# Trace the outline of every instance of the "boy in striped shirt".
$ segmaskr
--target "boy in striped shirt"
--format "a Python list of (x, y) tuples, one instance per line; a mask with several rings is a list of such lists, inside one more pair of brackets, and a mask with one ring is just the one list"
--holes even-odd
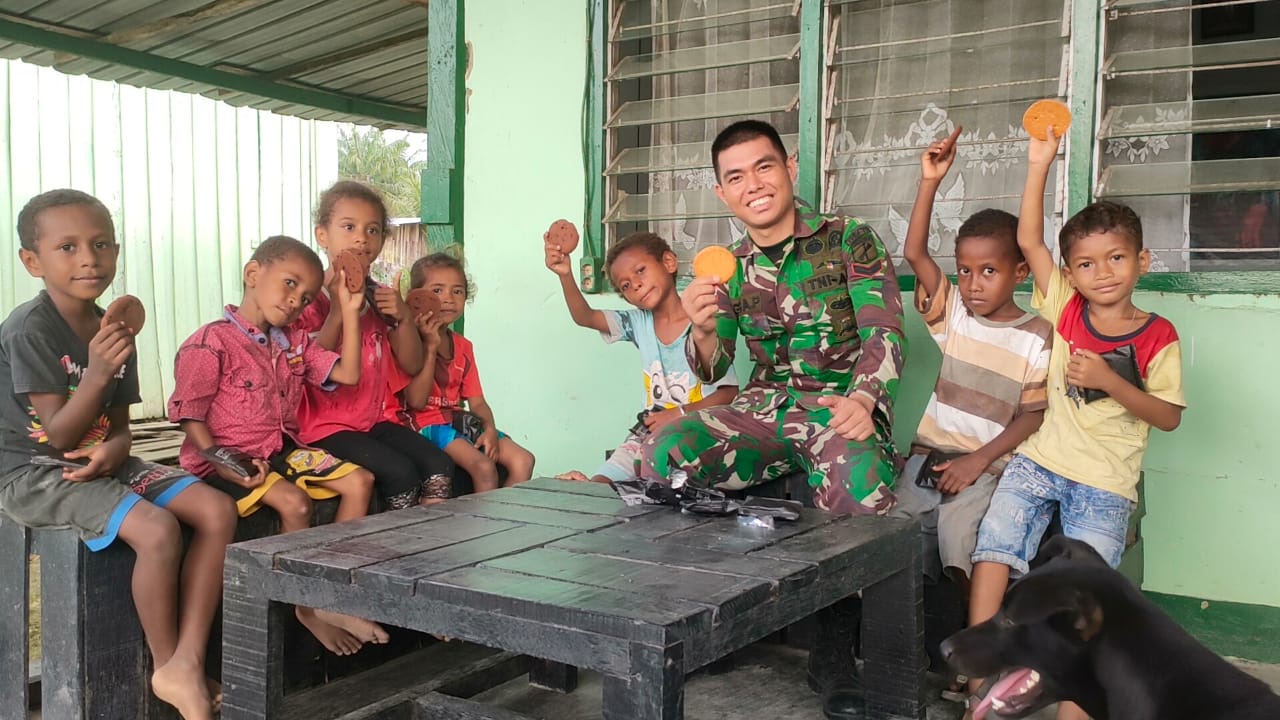
[(916, 277), (915, 304), (943, 355), (939, 376), (896, 488), (900, 501), (893, 514), (921, 519), (925, 552), (925, 573), (935, 583), (945, 571), (968, 597), (977, 532), (1005, 464), (1016, 447), (1040, 426), (1046, 405), (1046, 379), (1053, 328), (1048, 321), (1019, 307), (1012, 298), (1017, 285), (1028, 277), (1028, 266), (1017, 243), (1017, 218), (1006, 212), (985, 208), (967, 219), (958, 231), (955, 248), (957, 280), (953, 285), (929, 254), (928, 241), (934, 197), (956, 154), (954, 137), (931, 144), (921, 158), (921, 180), (909, 224), (904, 253)]

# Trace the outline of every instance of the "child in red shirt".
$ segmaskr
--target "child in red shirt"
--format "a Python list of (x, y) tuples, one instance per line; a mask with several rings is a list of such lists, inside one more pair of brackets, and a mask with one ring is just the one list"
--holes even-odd
[[(363, 299), (339, 284), (340, 307), (353, 324), (343, 335), (342, 355), (326, 350), (299, 329), (291, 326), (320, 288), (325, 270), (315, 252), (296, 239), (277, 235), (262, 242), (243, 271), (244, 296), (239, 306), (227, 306), (222, 318), (201, 327), (182, 344), (175, 359), (175, 390), (169, 401), (169, 420), (179, 423), (186, 435), (179, 455), (182, 468), (235, 498), (239, 515), (245, 518), (266, 505), (278, 513), (282, 533), (310, 527), (313, 499), (340, 497), (336, 522), (365, 516), (374, 486), (370, 471), (298, 442), (297, 410), (306, 385), (329, 391), (340, 385), (354, 385), (360, 380), (360, 336), (354, 325)], [(382, 627), (366, 620), (300, 606), (295, 609), (298, 619), (330, 651), (343, 656), (356, 653), (365, 642), (383, 643), (389, 639)]]
[[(471, 292), (461, 261), (447, 253), (436, 253), (415, 261), (410, 273), (412, 288), (426, 288), (437, 295), (441, 311), (419, 316), (416, 321), (424, 342), (424, 368), (414, 376), (401, 375), (398, 381), (389, 387), (388, 416), (415, 429), (445, 451), (454, 462), (471, 476), (477, 493), (495, 489), (499, 485), (498, 465), (508, 470), (507, 486), (526, 481), (533, 475), (534, 455), (497, 429), (493, 414), (482, 393), (472, 343), (446, 326), (461, 317)], [(483, 425), (473, 443), (459, 427), (464, 425), (467, 408)]]
[[(389, 373), (417, 374), (422, 368), (423, 347), (414, 319), (397, 290), (377, 285), (366, 277), (366, 301), (359, 317), (362, 364), (359, 383), (327, 392), (308, 386), (299, 414), (302, 441), (374, 472), (376, 490), (391, 510), (441, 501), (449, 497), (454, 464), (445, 453), (421, 435), (384, 418), (384, 404)], [(374, 190), (354, 181), (340, 181), (320, 195), (314, 236), (330, 261), (324, 288), (305, 309), (297, 323), (327, 349), (336, 349), (344, 322), (340, 305), (329, 300), (337, 295), (340, 279), (331, 261), (347, 249), (364, 255), (366, 268), (382, 251), (388, 219), (385, 203)]]

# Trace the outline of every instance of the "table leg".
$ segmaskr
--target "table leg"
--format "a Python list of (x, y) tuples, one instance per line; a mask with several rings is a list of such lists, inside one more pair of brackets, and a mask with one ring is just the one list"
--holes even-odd
[(283, 702), (283, 606), (269, 601), (259, 593), (254, 592), (248, 569), (229, 555), (224, 576), (223, 623), (223, 654), (222, 677), (223, 689), (222, 720), (267, 720), (279, 717)]
[(928, 659), (924, 651), (923, 600), (919, 546), (912, 547), (912, 561), (900, 571), (863, 590), (862, 650), (865, 660), (864, 681), (868, 717), (925, 719), (925, 674)]
[(532, 660), (529, 672), (529, 681), (532, 685), (562, 693), (569, 693), (574, 691), (578, 684), (578, 669), (571, 665), (536, 658)]
[(5, 579), (0, 585), (0, 606), (8, 609), (0, 623), (0, 720), (23, 720), (27, 717), (28, 695), (28, 627), (29, 597), (28, 593), (29, 531), (6, 516), (0, 516), (0, 575)]
[(602, 720), (683, 720), (684, 680), (685, 673), (682, 643), (663, 648), (644, 645), (631, 645), (631, 673), (626, 677), (603, 676)]

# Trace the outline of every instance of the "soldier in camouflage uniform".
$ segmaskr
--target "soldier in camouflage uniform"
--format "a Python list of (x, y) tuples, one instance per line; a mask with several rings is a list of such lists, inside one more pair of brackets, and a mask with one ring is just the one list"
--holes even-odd
[[(665, 479), (673, 469), (685, 469), (694, 483), (737, 490), (769, 480), (797, 468), (808, 473), (818, 507), (835, 512), (885, 513), (893, 506), (894, 454), (890, 433), (904, 345), (901, 298), (892, 265), (874, 229), (854, 219), (821, 216), (807, 207), (795, 205), (789, 181), (772, 188), (770, 202), (782, 204), (783, 233), (777, 244), (761, 247), (750, 217), (744, 217), (750, 233), (731, 249), (738, 261), (734, 276), (717, 285), (699, 278), (685, 292), (685, 306), (695, 324), (686, 347), (691, 365), (705, 383), (721, 378), (733, 362), (738, 334), (742, 335), (755, 366), (747, 386), (730, 405), (699, 411), (667, 426), (645, 445), (645, 478)], [(707, 354), (696, 342), (699, 313), (710, 317), (714, 328)], [(840, 404), (861, 420), (860, 433), (841, 432)], [(780, 158), (774, 173), (786, 177), (786, 161)], [(728, 168), (718, 192), (735, 177)], [(754, 191), (747, 190), (744, 205), (754, 202)]]
[[(705, 383), (721, 378), (733, 362), (738, 335), (742, 334), (754, 364), (749, 383), (730, 405), (697, 411), (666, 426), (643, 444), (644, 478), (663, 481), (674, 468), (685, 469), (695, 484), (739, 488), (770, 480), (796, 467), (808, 473), (817, 506), (831, 511), (885, 514), (893, 505), (894, 455), (891, 439), (892, 413), (904, 352), (903, 311), (892, 263), (873, 229), (852, 218), (824, 217), (796, 203), (792, 189), (797, 169), (771, 125), (744, 120), (723, 130), (712, 145), (717, 194), (747, 227), (749, 235), (731, 249), (737, 261), (732, 278), (696, 278), (681, 297), (692, 324), (686, 347), (690, 365)], [(853, 654), (860, 620), (860, 601), (850, 597), (818, 612), (818, 635), (809, 656), (808, 683), (823, 696), (823, 713), (829, 720), (851, 720), (862, 715), (861, 689)]]

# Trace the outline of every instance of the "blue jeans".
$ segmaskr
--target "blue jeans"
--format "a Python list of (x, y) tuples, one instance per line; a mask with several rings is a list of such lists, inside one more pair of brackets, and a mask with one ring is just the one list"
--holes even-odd
[(1123, 496), (1079, 483), (1051, 472), (1024, 456), (1018, 454), (1006, 467), (980, 527), (973, 562), (996, 562), (1009, 566), (1014, 577), (1027, 572), (1057, 505), (1064, 535), (1090, 544), (1112, 567), (1118, 567), (1124, 550), (1129, 518), (1135, 504)]

